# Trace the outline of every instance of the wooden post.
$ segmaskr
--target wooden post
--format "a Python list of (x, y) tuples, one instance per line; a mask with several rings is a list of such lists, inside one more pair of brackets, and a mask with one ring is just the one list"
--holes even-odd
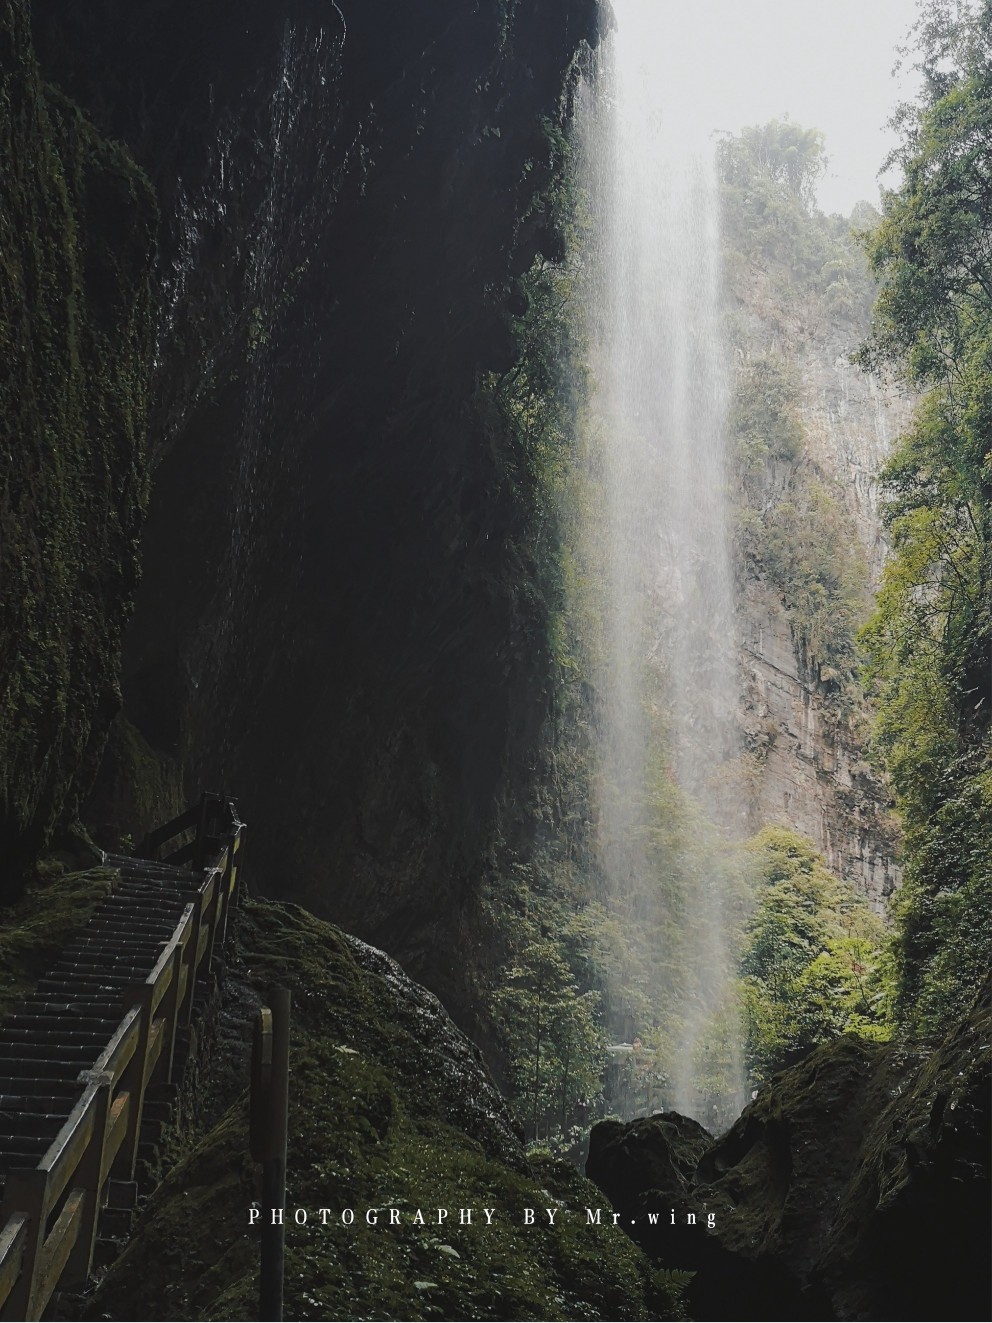
[(265, 1323), (281, 1323), (283, 1316), (286, 1166), (288, 1129), (290, 991), (283, 988), (273, 988), (270, 994), (271, 1010), (265, 1007), (260, 1014), (256, 1035), (256, 1048), (252, 1086), (251, 1144), (253, 1157), (262, 1163), (259, 1317)]
[(0, 1205), (0, 1225), (5, 1225), (10, 1215), (24, 1214), (27, 1218), (26, 1238), (20, 1274), (4, 1305), (2, 1316), (5, 1320), (28, 1320), (39, 1317), (37, 1313), (31, 1314), (32, 1296), (35, 1286), (36, 1267), (44, 1245), (48, 1207), (48, 1171), (36, 1167), (31, 1169), (19, 1169), (10, 1171), (6, 1178), (3, 1201)]
[(96, 1240), (103, 1192), (103, 1163), (107, 1137), (111, 1098), (114, 1079), (112, 1072), (89, 1070), (80, 1073), (80, 1084), (96, 1084), (98, 1090), (94, 1100), (96, 1112), (92, 1137), (72, 1182), (86, 1191), (87, 1198), (78, 1237), (66, 1265), (60, 1285), (83, 1285), (90, 1272)]
[(120, 1087), (129, 1094), (126, 1135), (112, 1167), (112, 1175), (117, 1179), (128, 1181), (133, 1180), (140, 1136), (140, 1127), (146, 1082), (146, 1069), (153, 1022), (152, 1000), (154, 988), (146, 981), (132, 986), (124, 998), (125, 1014), (132, 1006), (140, 1009), (140, 1024), (136, 1048), (124, 1070)]
[(229, 837), (224, 870), (222, 877), (217, 883), (223, 889), (224, 897), (223, 917), (219, 922), (219, 930), (218, 940), (222, 948), (226, 941), (230, 910), (237, 897), (237, 882), (238, 854), (241, 842), (241, 832), (236, 832)]

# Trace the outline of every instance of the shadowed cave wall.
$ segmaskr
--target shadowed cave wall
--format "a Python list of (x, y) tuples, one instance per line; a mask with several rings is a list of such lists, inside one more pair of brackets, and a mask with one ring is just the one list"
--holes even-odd
[[(124, 662), (125, 713), (154, 751), (177, 760), (189, 791), (205, 786), (236, 792), (251, 828), (252, 876), (272, 894), (299, 901), (387, 948), (458, 1009), (466, 940), (473, 941), (472, 901), (496, 835), (525, 850), (549, 697), (547, 569), (528, 554), (527, 471), (478, 401), (480, 374), (508, 372), (519, 354), (512, 319), (527, 303), (518, 282), (540, 253), (555, 258), (562, 245), (553, 218), (561, 161), (555, 129), (567, 116), (575, 53), (597, 37), (594, 0), (443, 0), (265, 4), (105, 3), (85, 7), (35, 0), (33, 27), (43, 69), (110, 135), (123, 140), (153, 182), (162, 212), (150, 446), (153, 477), (141, 583)], [(120, 788), (132, 777), (136, 736), (120, 724), (89, 818), (98, 840), (121, 826)]]

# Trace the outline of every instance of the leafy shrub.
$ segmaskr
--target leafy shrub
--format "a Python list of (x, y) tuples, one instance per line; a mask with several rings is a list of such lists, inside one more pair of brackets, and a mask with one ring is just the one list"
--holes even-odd
[(835, 878), (809, 840), (783, 828), (766, 828), (749, 843), (756, 893), (756, 906), (746, 929), (741, 957), (747, 1064), (752, 1080), (760, 1082), (822, 1041), (853, 1030), (873, 1038), (888, 1038), (891, 994), (891, 960), (887, 954), (885, 929), (861, 896)]

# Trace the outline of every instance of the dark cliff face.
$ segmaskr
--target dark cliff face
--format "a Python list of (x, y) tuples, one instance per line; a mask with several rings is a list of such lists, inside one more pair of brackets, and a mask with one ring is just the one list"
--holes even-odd
[(515, 282), (540, 252), (554, 256), (561, 245), (550, 216), (559, 165), (553, 128), (566, 113), (570, 66), (583, 40), (595, 40), (594, 0), (501, 0), (210, 5), (109, 2), (85, 8), (35, 0), (35, 35), (47, 72), (132, 151), (154, 181), (163, 213), (160, 309), (150, 443), (155, 466), (142, 582), (126, 660), (126, 709), (147, 738), (183, 762), (189, 785), (232, 789), (251, 824), (255, 881), (386, 945), (438, 990), (447, 991), (452, 938), (481, 875), (501, 805), (505, 832), (531, 778), (549, 698), (540, 571), (520, 566), (514, 544), (524, 517), (508, 447), (475, 398), (480, 373), (509, 371), (517, 355), (510, 320), (520, 298)]
[(118, 708), (122, 637), (137, 578), (137, 551), (147, 487), (143, 445), (152, 344), (150, 282), (156, 215), (148, 183), (123, 150), (102, 138), (76, 108), (42, 81), (31, 44), (27, 5), (19, 2), (0, 5), (0, 850), (5, 866), (0, 891), (4, 896), (58, 824), (72, 819), (96, 772), (111, 719)]

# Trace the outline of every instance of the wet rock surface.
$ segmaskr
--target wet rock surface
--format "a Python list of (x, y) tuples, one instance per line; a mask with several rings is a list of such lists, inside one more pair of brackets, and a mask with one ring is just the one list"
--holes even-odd
[(482, 1145), (483, 1149), (519, 1171), (527, 1170), (521, 1138), (516, 1132), (507, 1104), (494, 1084), (478, 1047), (456, 1027), (437, 997), (408, 977), (396, 961), (378, 949), (352, 937), (344, 935), (357, 965), (368, 974), (381, 979), (391, 999), (395, 1023), (418, 1041), (424, 1057), (423, 1070), (439, 1084), (438, 1119), (461, 1130)]
[(676, 1113), (662, 1113), (625, 1124), (615, 1120), (607, 1120), (595, 1126), (591, 1134), (586, 1173), (608, 1196), (616, 1208), (630, 1211), (640, 1232), (630, 1231), (634, 1238), (650, 1245), (653, 1238), (647, 1230), (647, 1213), (685, 1204), (690, 1197), (696, 1170), (704, 1154), (713, 1144), (713, 1136), (694, 1120)]
[(737, 715), (746, 747), (756, 755), (761, 774), (754, 780), (749, 822), (755, 830), (769, 822), (800, 831), (818, 846), (835, 875), (852, 883), (882, 915), (888, 898), (901, 883), (898, 827), (892, 811), (891, 793), (877, 770), (867, 761), (862, 739), (855, 738), (849, 723), (840, 718), (828, 683), (821, 683), (801, 666), (786, 609), (774, 588), (765, 581), (749, 581), (743, 588), (740, 639), (742, 701)]
[[(776, 1076), (721, 1139), (709, 1141), (697, 1123), (672, 1113), (628, 1123), (605, 1122), (593, 1129), (587, 1173), (612, 1199), (625, 1228), (661, 1265), (697, 1271), (690, 1290), (694, 1319), (985, 1319), (988, 1305), (990, 1087), (989, 1083), (990, 1017), (987, 998), (935, 1049), (912, 1049), (845, 1037), (816, 1050), (802, 1062)], [(698, 1224), (686, 1227), (685, 1214), (692, 1211)], [(656, 1226), (647, 1221), (651, 1210), (660, 1214)]]
[[(891, 813), (891, 790), (865, 757), (864, 735), (840, 691), (840, 675), (824, 656), (806, 658), (774, 578), (752, 565), (742, 580), (738, 616), (740, 705), (738, 719), (745, 747), (754, 758), (755, 774), (749, 782), (749, 823), (754, 831), (768, 823), (788, 826), (813, 840), (837, 876), (851, 882), (883, 914), (886, 899), (900, 884), (899, 831)], [(825, 483), (851, 519), (870, 585), (878, 585), (886, 547), (879, 506), (882, 494), (876, 477), (896, 437), (908, 426), (914, 403), (900, 383), (860, 371), (849, 358), (867, 331), (867, 309), (822, 306), (816, 315), (789, 300), (797, 285), (796, 273), (786, 266), (773, 273), (760, 263), (732, 278), (738, 317), (750, 353), (779, 359), (789, 345), (795, 372), (795, 403), (803, 440), (803, 465)], [(766, 466), (759, 508), (764, 513), (791, 496), (797, 470), (781, 458)]]

